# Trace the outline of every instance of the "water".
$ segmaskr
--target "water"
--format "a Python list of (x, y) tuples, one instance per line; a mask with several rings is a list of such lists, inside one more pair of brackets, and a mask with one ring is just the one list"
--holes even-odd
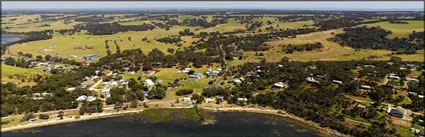
[(322, 136), (317, 131), (284, 117), (263, 114), (242, 112), (215, 112), (211, 114), (216, 121), (215, 124), (206, 125), (202, 125), (200, 121), (194, 121), (187, 119), (178, 118), (168, 122), (150, 123), (147, 118), (140, 119), (133, 116), (125, 116), (99, 119), (62, 124), (35, 128), (31, 129), (34, 132), (14, 131), (2, 133), (2, 137), (59, 137), (57, 136), (66, 137), (192, 137), (196, 136), (209, 137), (221, 137), (225, 136), (238, 137), (314, 137)]
[(19, 40), (19, 37), (12, 37), (6, 36), (2, 36), (1, 39), (1, 45), (2, 45), (6, 43), (11, 41), (15, 41)]

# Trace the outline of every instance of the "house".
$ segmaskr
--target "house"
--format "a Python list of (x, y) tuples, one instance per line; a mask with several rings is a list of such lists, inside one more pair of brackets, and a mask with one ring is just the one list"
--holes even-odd
[(316, 80), (312, 77), (307, 77), (306, 80), (311, 83), (321, 84), (319, 82), (319, 81)]
[(82, 62), (82, 65), (87, 66), (89, 66), (91, 64), (87, 62)]
[(113, 81), (109, 84), (112, 86), (118, 86), (118, 82), (117, 81)]
[(225, 76), (226, 79), (230, 79), (232, 77), (228, 75)]
[(190, 97), (186, 97), (181, 100), (183, 100), (183, 104), (191, 104), (191, 100), (192, 101)]
[(318, 68), (315, 66), (308, 66), (309, 69), (316, 70)]
[(206, 98), (203, 100), (207, 103), (212, 103), (216, 102), (215, 98)]
[(129, 80), (125, 80), (120, 82), (122, 83), (120, 84), (128, 84), (129, 82)]
[(36, 120), (36, 118), (29, 118), (31, 119), (27, 120), (31, 122)]
[(145, 72), (147, 73), (145, 74), (152, 75), (156, 73), (157, 72), (153, 70), (149, 70)]
[(146, 81), (145, 79), (145, 84), (148, 88), (152, 88), (155, 84), (151, 79), (147, 79)]
[(221, 100), (224, 101), (224, 96), (222, 95), (217, 95), (216, 98)]
[(241, 102), (247, 102), (249, 100), (246, 98), (238, 98), (238, 101)]
[(97, 57), (97, 55), (86, 55), (88, 56), (83, 56), (83, 59), (88, 60), (95, 60)]
[(364, 67), (370, 67), (375, 68), (375, 66), (373, 65), (364, 65)]
[(162, 84), (164, 82), (162, 80), (158, 80), (157, 82), (158, 84)]
[(86, 100), (89, 102), (91, 102), (97, 99), (95, 98), (97, 97), (92, 96), (88, 96)]
[(233, 83), (238, 84), (240, 84), (242, 81), (239, 79), (235, 79), (234, 78)]
[(396, 117), (403, 118), (404, 118), (405, 112), (404, 110), (398, 109), (393, 109), (395, 108), (391, 109), (391, 112), (390, 110), (389, 115)]
[(65, 90), (69, 91), (73, 91), (77, 88), (73, 87), (69, 87), (71, 88), (68, 88)]
[(406, 78), (407, 81), (413, 83), (419, 83), (419, 80), (415, 78)]
[(342, 84), (344, 82), (337, 80), (332, 80), (332, 82), (338, 84)]
[(418, 95), (419, 98), (423, 99), (424, 97), (424, 95)]
[(110, 82), (102, 82), (101, 85), (104, 86), (108, 85)]
[(390, 74), (388, 78), (394, 80), (399, 80), (400, 78), (400, 77), (394, 74)]
[(275, 83), (272, 87), (277, 88), (284, 88), (285, 86), (284, 87), (283, 82), (279, 82)]
[(189, 78), (192, 78), (201, 79), (203, 75), (200, 73), (195, 74), (189, 75)]
[(82, 82), (81, 85), (83, 87), (85, 87), (90, 84), (86, 81), (84, 82)]
[(87, 98), (87, 96), (86, 95), (83, 95), (79, 96), (76, 100), (80, 102), (86, 100)]
[(54, 68), (52, 69), (61, 69), (66, 68), (64, 66), (60, 65), (56, 65), (52, 67)]
[(284, 66), (280, 64), (277, 66), (281, 68)]
[(360, 89), (366, 90), (370, 90), (372, 88), (370, 86), (366, 85), (362, 85), (361, 84)]

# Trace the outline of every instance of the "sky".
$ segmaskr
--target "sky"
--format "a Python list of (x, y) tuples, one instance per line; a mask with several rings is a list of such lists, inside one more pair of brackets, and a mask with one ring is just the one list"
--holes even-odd
[(14, 1), (2, 1), (1, 6), (2, 9), (27, 9), (34, 8), (41, 9), (54, 8), (58, 9), (71, 8), (230, 8), (261, 9), (419, 9), (424, 10), (424, 1), (350, 1), (297, 1), (299, 2), (291, 1), (270, 1), (266, 2), (254, 1), (160, 1), (156, 2), (152, 1), (127, 1), (123, 2), (107, 1)]

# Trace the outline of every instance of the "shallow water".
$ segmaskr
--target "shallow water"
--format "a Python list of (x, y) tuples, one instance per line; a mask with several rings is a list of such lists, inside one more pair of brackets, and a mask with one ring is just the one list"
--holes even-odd
[(8, 42), (13, 41), (19, 40), (19, 37), (11, 37), (5, 36), (3, 37), (2, 35), (1, 40), (1, 45), (2, 45)]
[(317, 137), (322, 135), (315, 130), (287, 118), (273, 115), (255, 113), (241, 112), (211, 112), (212, 117), (216, 121), (215, 124), (204, 125), (199, 121), (194, 121), (187, 119), (177, 118), (171, 121), (166, 122), (152, 123), (151, 124), (147, 118), (138, 118), (134, 116), (125, 116), (106, 118), (69, 123), (47, 126), (24, 130), (14, 131), (2, 133), (3, 137), (81, 137), (192, 137), (196, 136), (209, 137), (233, 137), (237, 136), (246, 137)]

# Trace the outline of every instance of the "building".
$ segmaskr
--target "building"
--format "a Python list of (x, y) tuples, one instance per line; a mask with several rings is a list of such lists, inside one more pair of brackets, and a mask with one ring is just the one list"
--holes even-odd
[(234, 79), (233, 82), (235, 84), (240, 84), (242, 81), (239, 79)]
[(191, 100), (192, 101), (190, 97), (186, 97), (181, 100), (183, 100), (183, 104), (191, 104)]
[(419, 83), (419, 80), (415, 78), (406, 78), (407, 81), (413, 83)]
[(272, 87), (277, 88), (284, 88), (285, 86), (284, 87), (283, 82), (279, 82), (275, 83)]
[(77, 89), (75, 87), (71, 87), (66, 89), (68, 91), (73, 91)]
[(238, 98), (238, 101), (241, 102), (247, 102), (249, 100), (246, 98)]
[(388, 78), (392, 80), (399, 80), (400, 78), (400, 77), (394, 74), (390, 74)]
[(319, 82), (319, 81), (316, 80), (312, 77), (307, 77), (306, 80), (311, 83), (321, 84)]
[(206, 98), (205, 97), (204, 102), (208, 103), (212, 103), (216, 102), (215, 98)]
[(332, 80), (332, 82), (338, 84), (342, 84), (344, 82), (337, 80)]
[(76, 100), (80, 102), (86, 100), (87, 98), (87, 96), (86, 95), (83, 95), (79, 96)]
[(91, 102), (97, 99), (95, 98), (97, 97), (92, 96), (88, 96), (86, 100), (89, 102)]
[(372, 88), (370, 86), (366, 85), (362, 85), (361, 84), (360, 89), (366, 90), (370, 90)]
[(204, 76), (200, 73), (195, 74), (189, 75), (189, 78), (193, 78), (200, 79)]
[(118, 82), (117, 81), (113, 81), (109, 84), (112, 86), (118, 86)]
[(404, 118), (405, 112), (404, 110), (398, 109), (393, 109), (395, 108), (391, 109), (391, 112), (390, 110), (389, 115), (396, 117), (403, 118)]
[(145, 72), (147, 73), (145, 74), (152, 75), (156, 73), (157, 72), (153, 70), (149, 70)]
[(97, 57), (97, 55), (89, 55), (87, 56), (83, 56), (83, 59), (88, 60), (95, 60)]
[(221, 100), (224, 101), (224, 96), (222, 95), (217, 95), (216, 98)]
[(146, 79), (148, 80), (145, 80), (144, 84), (145, 82), (145, 86), (149, 87), (147, 88), (151, 88), (156, 84), (150, 79)]

